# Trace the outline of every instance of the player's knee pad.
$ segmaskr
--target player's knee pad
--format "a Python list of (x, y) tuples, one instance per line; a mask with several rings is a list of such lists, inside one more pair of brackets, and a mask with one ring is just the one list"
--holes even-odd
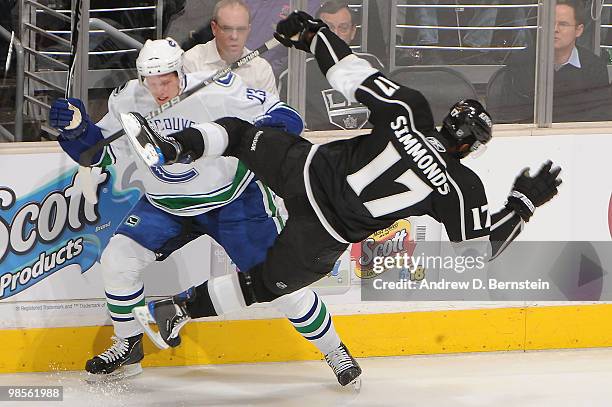
[(308, 288), (304, 288), (274, 299), (270, 304), (283, 313), (290, 315), (300, 314), (307, 308), (311, 306), (313, 292)]
[(112, 237), (109, 242), (102, 255), (100, 260), (104, 283), (107, 289), (132, 287), (131, 286), (142, 284), (142, 270), (156, 259), (155, 253), (142, 246), (129, 237), (120, 234)]

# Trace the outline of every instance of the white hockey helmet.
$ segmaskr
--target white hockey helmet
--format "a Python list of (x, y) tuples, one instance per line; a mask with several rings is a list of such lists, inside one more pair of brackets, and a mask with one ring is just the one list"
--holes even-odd
[(154, 40), (147, 40), (144, 45), (139, 54), (136, 61), (136, 66), (140, 83), (144, 85), (144, 78), (148, 76), (160, 75), (172, 72), (177, 72), (180, 82), (180, 91), (184, 91), (185, 81), (185, 75), (183, 69), (183, 57), (184, 51), (172, 38), (168, 37), (166, 39)]

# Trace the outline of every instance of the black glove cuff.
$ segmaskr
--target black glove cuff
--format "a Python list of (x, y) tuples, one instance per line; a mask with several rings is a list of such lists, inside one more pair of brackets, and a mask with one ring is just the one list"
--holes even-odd
[(287, 38), (280, 34), (276, 32), (273, 35), (275, 39), (281, 43), (284, 46), (288, 48), (291, 48), (294, 44), (292, 40), (288, 38)]
[(528, 222), (533, 214), (529, 207), (522, 199), (515, 196), (512, 193), (508, 198), (507, 202), (505, 206), (507, 208), (514, 211), (519, 214), (523, 221)]
[(182, 131), (171, 135), (182, 146), (182, 151), (179, 157), (177, 157), (176, 162), (189, 163), (203, 156), (205, 146), (201, 132), (199, 130), (192, 128), (187, 128)]
[(341, 60), (352, 53), (350, 47), (341, 39), (327, 27), (324, 27), (319, 30), (313, 39), (313, 43), (311, 45), (311, 50), (315, 53), (316, 59), (323, 74), (326, 75), (329, 69)]
[(250, 123), (238, 118), (229, 117), (225, 117), (214, 121), (225, 129), (227, 133), (230, 138), (234, 135), (238, 134), (239, 135), (245, 134), (247, 130), (248, 130), (254, 126)]

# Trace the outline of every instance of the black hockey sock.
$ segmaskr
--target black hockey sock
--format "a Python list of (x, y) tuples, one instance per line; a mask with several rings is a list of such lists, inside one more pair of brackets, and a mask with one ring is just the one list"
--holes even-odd
[(269, 302), (279, 297), (280, 296), (267, 289), (263, 280), (263, 265), (260, 263), (248, 271), (239, 273), (238, 278), (244, 299), (247, 306), (257, 302)]
[(194, 288), (196, 293), (195, 298), (191, 299), (186, 302), (186, 307), (190, 317), (193, 318), (216, 316), (218, 315), (213, 305), (208, 289), (208, 282), (204, 282), (204, 283)]
[(326, 75), (329, 69), (341, 60), (352, 53), (351, 49), (347, 44), (328, 28), (324, 28), (319, 30), (313, 39), (313, 44), (311, 44), (311, 49), (313, 49), (316, 59), (323, 74)]

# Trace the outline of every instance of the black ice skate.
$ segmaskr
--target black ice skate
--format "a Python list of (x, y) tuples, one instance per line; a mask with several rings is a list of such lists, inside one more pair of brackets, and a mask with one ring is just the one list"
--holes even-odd
[(142, 372), (142, 368), (140, 362), (144, 356), (142, 341), (143, 334), (139, 334), (125, 339), (113, 337), (113, 345), (100, 354), (87, 361), (85, 369), (88, 373), (86, 380), (90, 382), (107, 381), (119, 380), (128, 377), (136, 375)]
[(324, 356), (327, 363), (332, 369), (335, 374), (340, 385), (345, 386), (352, 382), (357, 390), (360, 386), (360, 381), (359, 376), (361, 375), (362, 371), (357, 362), (351, 355), (345, 345), (342, 342), (336, 349)]
[(120, 119), (124, 130), (135, 151), (145, 162), (149, 166), (159, 166), (173, 164), (177, 158), (181, 156), (182, 148), (180, 144), (171, 136), (163, 136), (155, 127), (150, 125), (146, 119), (139, 113), (135, 112), (125, 114), (121, 114)]
[[(186, 302), (189, 297), (185, 292), (170, 298), (150, 302), (145, 306), (135, 307), (132, 312), (135, 318), (140, 324), (153, 343), (161, 349), (165, 349), (178, 346), (181, 342), (179, 331), (191, 318), (188, 313), (186, 306)], [(158, 331), (153, 330), (150, 325), (152, 323), (157, 324)]]

